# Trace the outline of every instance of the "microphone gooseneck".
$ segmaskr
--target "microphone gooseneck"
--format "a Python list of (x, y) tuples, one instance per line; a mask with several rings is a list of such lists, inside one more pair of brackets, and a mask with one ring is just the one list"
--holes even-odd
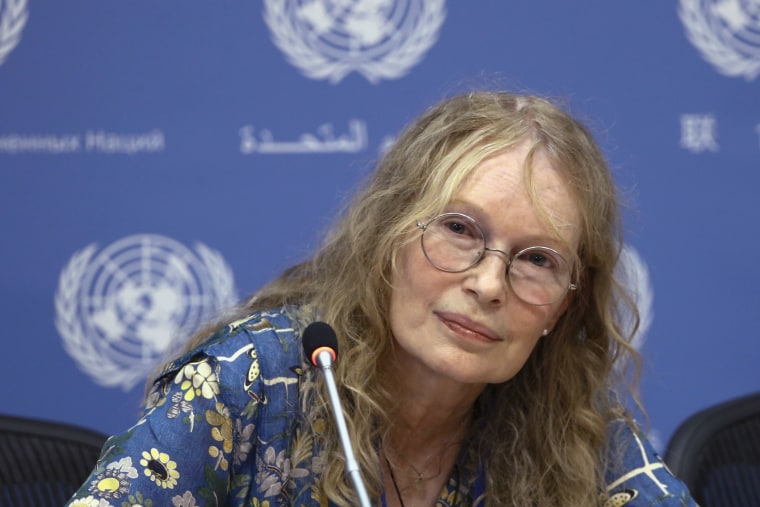
[(330, 325), (323, 322), (313, 322), (305, 329), (302, 337), (304, 352), (312, 364), (322, 370), (325, 379), (331, 406), (346, 460), (346, 470), (352, 481), (361, 507), (371, 507), (370, 500), (363, 481), (358, 463), (355, 458), (348, 432), (336, 384), (332, 370), (332, 366), (337, 357), (338, 344), (335, 332)]

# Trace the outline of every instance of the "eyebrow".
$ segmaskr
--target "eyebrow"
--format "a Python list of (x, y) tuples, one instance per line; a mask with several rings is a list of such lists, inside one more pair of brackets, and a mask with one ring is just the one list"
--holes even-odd
[(459, 210), (454, 212), (464, 213), (468, 215), (475, 219), (480, 223), (480, 220), (474, 215), (486, 215), (486, 211), (483, 207), (475, 205), (469, 202), (458, 199), (453, 199), (444, 206), (444, 212), (449, 212), (448, 209), (453, 207)]

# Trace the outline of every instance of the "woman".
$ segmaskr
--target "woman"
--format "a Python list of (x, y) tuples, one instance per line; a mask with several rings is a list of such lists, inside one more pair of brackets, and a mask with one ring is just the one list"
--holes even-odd
[(446, 100), (418, 119), (400, 136), (315, 257), (283, 273), (222, 324), (197, 334), (186, 354), (169, 364), (153, 383), (144, 417), (126, 433), (110, 438), (94, 471), (69, 505), (356, 505), (356, 496), (349, 479), (321, 377), (304, 360), (299, 337), (306, 325), (318, 319), (330, 323), (339, 336), (341, 355), (335, 371), (356, 455), (373, 504), (386, 506), (479, 505), (499, 506), (694, 505), (683, 485), (671, 476), (632, 422), (615, 392), (625, 386), (625, 365), (638, 363), (623, 325), (623, 304), (635, 309), (612, 276), (621, 246), (614, 185), (601, 152), (584, 127), (545, 99), (501, 93), (473, 93)]

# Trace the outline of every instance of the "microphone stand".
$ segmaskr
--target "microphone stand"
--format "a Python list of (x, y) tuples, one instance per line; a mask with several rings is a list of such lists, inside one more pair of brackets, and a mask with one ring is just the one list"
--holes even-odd
[(345, 420), (332, 369), (332, 355), (327, 351), (322, 351), (317, 354), (316, 360), (325, 377), (327, 387), (332, 409), (340, 439), (343, 447), (346, 460), (346, 470), (352, 481), (358, 497), (360, 507), (371, 507), (369, 497), (362, 479), (358, 463), (355, 459)]

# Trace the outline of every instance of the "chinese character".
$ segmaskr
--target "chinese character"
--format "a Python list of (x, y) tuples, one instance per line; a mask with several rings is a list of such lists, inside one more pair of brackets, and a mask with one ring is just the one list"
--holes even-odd
[(717, 123), (715, 117), (711, 114), (683, 114), (680, 119), (681, 123), (681, 133), (680, 146), (694, 153), (700, 153), (706, 151), (718, 152), (719, 147), (716, 140), (717, 134)]

